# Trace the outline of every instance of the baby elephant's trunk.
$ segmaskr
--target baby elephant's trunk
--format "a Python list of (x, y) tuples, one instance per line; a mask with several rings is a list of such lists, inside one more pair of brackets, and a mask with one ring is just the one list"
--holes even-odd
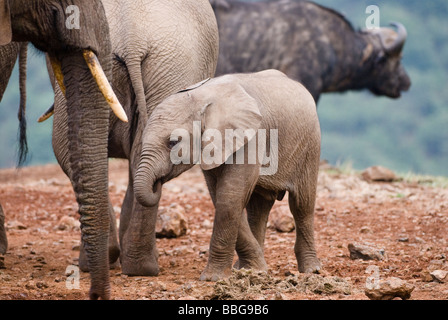
[(157, 180), (154, 171), (154, 165), (148, 156), (143, 153), (138, 169), (135, 176), (134, 184), (134, 188), (135, 196), (137, 200), (142, 205), (146, 207), (151, 207), (155, 206), (159, 203), (161, 195), (162, 187), (161, 180)]

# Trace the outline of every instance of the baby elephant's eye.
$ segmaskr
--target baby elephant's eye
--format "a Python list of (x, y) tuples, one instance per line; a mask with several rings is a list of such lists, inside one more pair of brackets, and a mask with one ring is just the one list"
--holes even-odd
[(177, 145), (180, 141), (169, 141), (168, 147), (170, 148), (168, 149), (171, 149)]

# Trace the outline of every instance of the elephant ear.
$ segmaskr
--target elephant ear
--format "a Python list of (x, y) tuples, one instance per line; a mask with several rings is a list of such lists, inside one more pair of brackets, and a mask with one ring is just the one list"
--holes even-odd
[[(202, 118), (202, 153), (201, 168), (204, 170), (211, 170), (225, 163), (229, 157), (242, 148), (254, 137), (261, 124), (262, 118), (257, 101), (251, 96), (246, 91), (241, 85), (232, 82), (216, 84), (212, 91), (214, 96), (210, 98), (211, 103), (205, 105), (201, 112)], [(211, 153), (213, 161), (204, 158)]]
[(6, 45), (10, 43), (12, 40), (12, 35), (11, 18), (9, 4), (9, 0), (0, 0), (0, 46)]

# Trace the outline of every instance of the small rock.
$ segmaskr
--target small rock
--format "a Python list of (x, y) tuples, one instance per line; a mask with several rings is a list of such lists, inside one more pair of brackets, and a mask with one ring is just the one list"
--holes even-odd
[(361, 226), (360, 233), (366, 234), (369, 233), (371, 233), (371, 229), (369, 227), (365, 226), (363, 226), (362, 228)]
[(364, 180), (369, 181), (374, 181), (391, 182), (397, 180), (398, 178), (393, 171), (384, 167), (378, 166), (368, 167), (365, 171), (362, 172), (362, 176)]
[(183, 245), (185, 246), (179, 246), (174, 249), (173, 252), (174, 255), (184, 255), (190, 253), (194, 253), (194, 249), (187, 245)]
[(199, 254), (200, 256), (208, 253), (209, 249), (209, 246), (208, 245), (204, 245), (204, 246), (199, 247)]
[(384, 249), (379, 249), (364, 245), (356, 244), (349, 244), (348, 247), (350, 254), (350, 258), (353, 260), (357, 259), (368, 260), (378, 260), (380, 261), (385, 259), (385, 253)]
[(415, 239), (414, 237), (415, 242), (420, 243), (426, 243), (426, 241), (421, 238), (416, 236)]
[(34, 281), (31, 280), (29, 281), (25, 284), (25, 288), (29, 290), (35, 289), (36, 287), (36, 285)]
[(72, 230), (76, 230), (80, 229), (80, 224), (79, 220), (76, 220), (75, 218), (67, 216), (63, 216), (59, 222), (58, 221), (57, 229), (62, 231), (66, 230), (70, 231)]
[(40, 289), (45, 289), (49, 287), (47, 283), (42, 281), (40, 281), (36, 283), (36, 287)]
[(448, 282), (448, 271), (442, 270), (434, 270), (436, 271), (432, 271), (430, 274), (434, 280), (435, 281), (440, 283), (444, 283)]
[(28, 227), (18, 221), (11, 221), (6, 224), (6, 229), (9, 230), (26, 230), (27, 228)]
[(173, 204), (168, 207), (161, 207), (159, 210), (156, 225), (156, 237), (161, 238), (174, 238), (179, 237), (186, 234), (187, 230), (187, 221), (184, 215), (185, 211), (181, 205)]
[(156, 286), (157, 290), (162, 291), (167, 291), (167, 288), (165, 283), (163, 282), (159, 282), (155, 284), (157, 285)]
[(432, 275), (431, 273), (434, 271), (439, 270), (443, 270), (445, 269), (445, 265), (444, 261), (440, 260), (431, 260), (428, 266), (425, 270), (422, 271), (420, 275), (422, 279), (422, 281), (427, 282), (431, 282), (436, 280)]
[(295, 228), (294, 220), (290, 211), (289, 206), (285, 205), (287, 206), (280, 206), (273, 210), (273, 211), (271, 215), (271, 224), (277, 231), (286, 233), (288, 232), (292, 232)]
[(274, 296), (274, 300), (285, 300), (284, 296), (279, 292), (276, 292)]
[(209, 219), (205, 219), (202, 223), (202, 227), (206, 229), (211, 229), (213, 228), (213, 224)]
[(380, 280), (374, 285), (370, 288), (366, 288), (365, 293), (368, 298), (372, 300), (392, 300), (398, 297), (404, 300), (410, 299), (413, 289), (414, 291), (415, 286), (395, 277), (391, 277), (384, 280)]
[(422, 280), (424, 282), (432, 282), (434, 280), (429, 271), (427, 270), (420, 272), (421, 281)]

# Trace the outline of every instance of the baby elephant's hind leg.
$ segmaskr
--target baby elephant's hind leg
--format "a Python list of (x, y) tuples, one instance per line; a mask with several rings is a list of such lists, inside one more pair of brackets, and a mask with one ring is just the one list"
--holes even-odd
[(238, 236), (236, 245), (236, 249), (238, 256), (238, 261), (235, 263), (234, 268), (241, 269), (253, 269), (263, 271), (267, 271), (267, 265), (263, 253), (263, 248), (262, 248), (252, 232), (249, 226), (247, 216), (245, 211), (241, 218), (240, 226), (238, 232)]
[(296, 241), (294, 249), (298, 264), (299, 271), (303, 273), (316, 273), (322, 268), (316, 254), (314, 238), (314, 217), (315, 195), (315, 191), (304, 188), (306, 190), (300, 190), (298, 195), (291, 193), (289, 195), (289, 203), (290, 209), (294, 218), (296, 229)]
[[(269, 213), (275, 203), (276, 195), (275, 193), (271, 193), (263, 195), (256, 192), (254, 192), (251, 196), (249, 201), (246, 207), (247, 211), (247, 219), (245, 214), (240, 226), (237, 247), (239, 259), (235, 265), (236, 268), (242, 268), (262, 270), (267, 270), (267, 265), (264, 258), (264, 246), (265, 236)], [(255, 246), (252, 242), (255, 237), (258, 247)]]

